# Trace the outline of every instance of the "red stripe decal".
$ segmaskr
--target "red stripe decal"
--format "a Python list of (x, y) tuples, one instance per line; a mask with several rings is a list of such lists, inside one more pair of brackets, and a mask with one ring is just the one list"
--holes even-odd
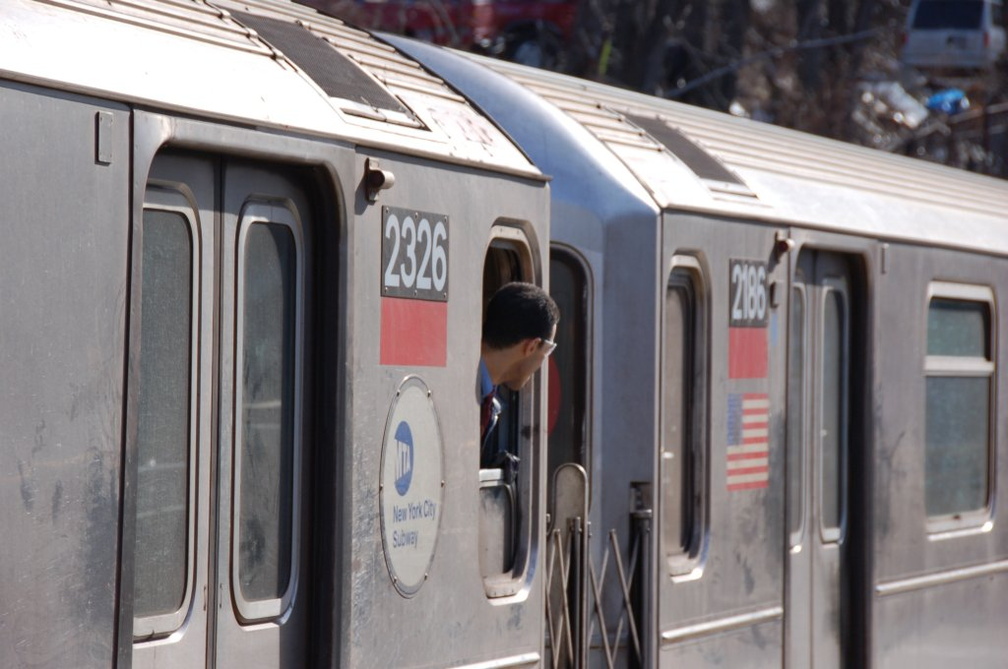
[(447, 302), (384, 297), (381, 301), (380, 365), (388, 365), (445, 367), (447, 362)]
[(757, 451), (737, 453), (728, 453), (727, 458), (728, 462), (743, 460), (768, 458), (769, 453), (766, 449), (761, 451)]
[(737, 483), (729, 484), (726, 488), (730, 491), (743, 490), (767, 488), (768, 486), (768, 481), (764, 479), (765, 480), (742, 483)]
[(729, 378), (734, 379), (766, 378), (768, 369), (767, 338), (767, 329), (762, 327), (741, 327), (737, 328), (729, 327)]
[[(734, 478), (742, 475), (759, 473), (760, 474), (765, 474), (769, 472), (768, 466), (758, 466), (754, 467), (733, 467), (729, 468), (729, 472)], [(734, 485), (733, 483), (728, 485)]]

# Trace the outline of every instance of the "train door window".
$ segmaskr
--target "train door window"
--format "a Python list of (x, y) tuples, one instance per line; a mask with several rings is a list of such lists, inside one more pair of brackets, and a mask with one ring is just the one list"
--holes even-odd
[(699, 264), (693, 257), (675, 256), (665, 293), (662, 386), (663, 427), (660, 458), (661, 484), (661, 540), (669, 571), (673, 576), (690, 573), (695, 566), (705, 532), (706, 462), (704, 419), (707, 388), (706, 353), (707, 292)]
[(946, 283), (933, 283), (930, 288), (927, 326), (925, 490), (926, 506), (930, 530), (935, 531), (985, 518), (991, 495), (990, 477), (991, 413), (995, 366), (992, 353), (993, 293), (989, 288)]
[[(480, 508), (479, 559), (486, 595), (491, 598), (515, 595), (521, 587), (520, 578), (526, 570), (528, 557), (531, 553), (532, 525), (533, 485), (538, 479), (533, 441), (536, 433), (532, 426), (535, 405), (533, 397), (538, 395), (540, 384), (534, 379), (519, 392), (499, 387), (497, 394), (501, 407), (499, 418), (487, 444), (480, 444)], [(498, 225), (493, 228), (493, 237), (485, 259), (483, 274), (482, 303), (484, 312), (490, 298), (499, 287), (511, 281), (534, 281), (533, 262), (526, 238), (519, 228)]]
[(824, 289), (821, 364), (822, 369), (820, 407), (821, 430), (819, 438), (820, 454), (820, 519), (823, 541), (839, 541), (842, 537), (845, 518), (846, 492), (847, 407), (848, 323), (846, 295), (841, 286), (826, 282)]
[(180, 191), (150, 189), (141, 227), (140, 342), (137, 381), (137, 474), (134, 585), (134, 636), (141, 638), (164, 635), (179, 628), (185, 619), (193, 589), (194, 504), (192, 496), (195, 486), (193, 405), (194, 279), (194, 208)]
[(300, 434), (296, 422), (300, 371), (299, 364), (299, 252), (294, 226), (284, 221), (293, 213), (284, 208), (263, 204), (247, 208), (239, 239), (237, 322), (241, 327), (237, 340), (235, 464), (235, 558), (233, 564), (234, 592), (240, 616), (247, 621), (278, 617), (286, 608), (297, 559), (297, 525), (291, 521), (298, 517), (299, 491), (295, 489), (295, 472), (299, 470)]
[(789, 537), (789, 547), (794, 550), (801, 545), (804, 522), (804, 472), (805, 388), (805, 365), (807, 342), (805, 323), (805, 291), (800, 287), (795, 287), (792, 292), (790, 324), (788, 372), (787, 461), (787, 518)]
[(588, 312), (589, 299), (587, 270), (575, 255), (554, 246), (551, 250), (550, 271), (550, 292), (562, 316), (559, 322), (555, 341), (562, 343), (547, 360), (548, 386), (547, 432), (549, 437), (547, 483), (551, 486), (553, 474), (560, 465), (572, 462), (582, 465), (586, 471), (590, 470), (587, 435), (588, 417), (586, 413), (588, 375), (587, 356)]

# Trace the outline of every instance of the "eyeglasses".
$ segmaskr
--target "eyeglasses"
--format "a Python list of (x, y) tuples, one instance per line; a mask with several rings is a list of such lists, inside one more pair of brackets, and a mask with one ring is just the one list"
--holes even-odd
[(540, 338), (541, 344), (545, 345), (545, 350), (544, 357), (549, 357), (555, 349), (557, 345), (554, 341), (544, 338)]

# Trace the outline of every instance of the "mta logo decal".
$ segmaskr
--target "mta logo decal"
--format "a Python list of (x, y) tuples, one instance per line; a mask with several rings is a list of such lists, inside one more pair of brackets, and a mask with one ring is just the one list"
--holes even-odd
[(414, 463), (414, 447), (412, 434), (408, 422), (402, 421), (397, 427), (395, 435), (396, 444), (395, 483), (396, 490), (400, 496), (404, 496), (409, 490), (411, 485)]

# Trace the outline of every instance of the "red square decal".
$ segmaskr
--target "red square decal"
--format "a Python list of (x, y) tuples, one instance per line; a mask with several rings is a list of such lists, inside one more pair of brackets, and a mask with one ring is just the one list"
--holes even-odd
[(381, 301), (380, 365), (388, 365), (445, 367), (447, 362), (447, 302), (385, 297)]
[(768, 371), (768, 350), (767, 329), (763, 327), (729, 327), (729, 379), (740, 379), (766, 378)]

